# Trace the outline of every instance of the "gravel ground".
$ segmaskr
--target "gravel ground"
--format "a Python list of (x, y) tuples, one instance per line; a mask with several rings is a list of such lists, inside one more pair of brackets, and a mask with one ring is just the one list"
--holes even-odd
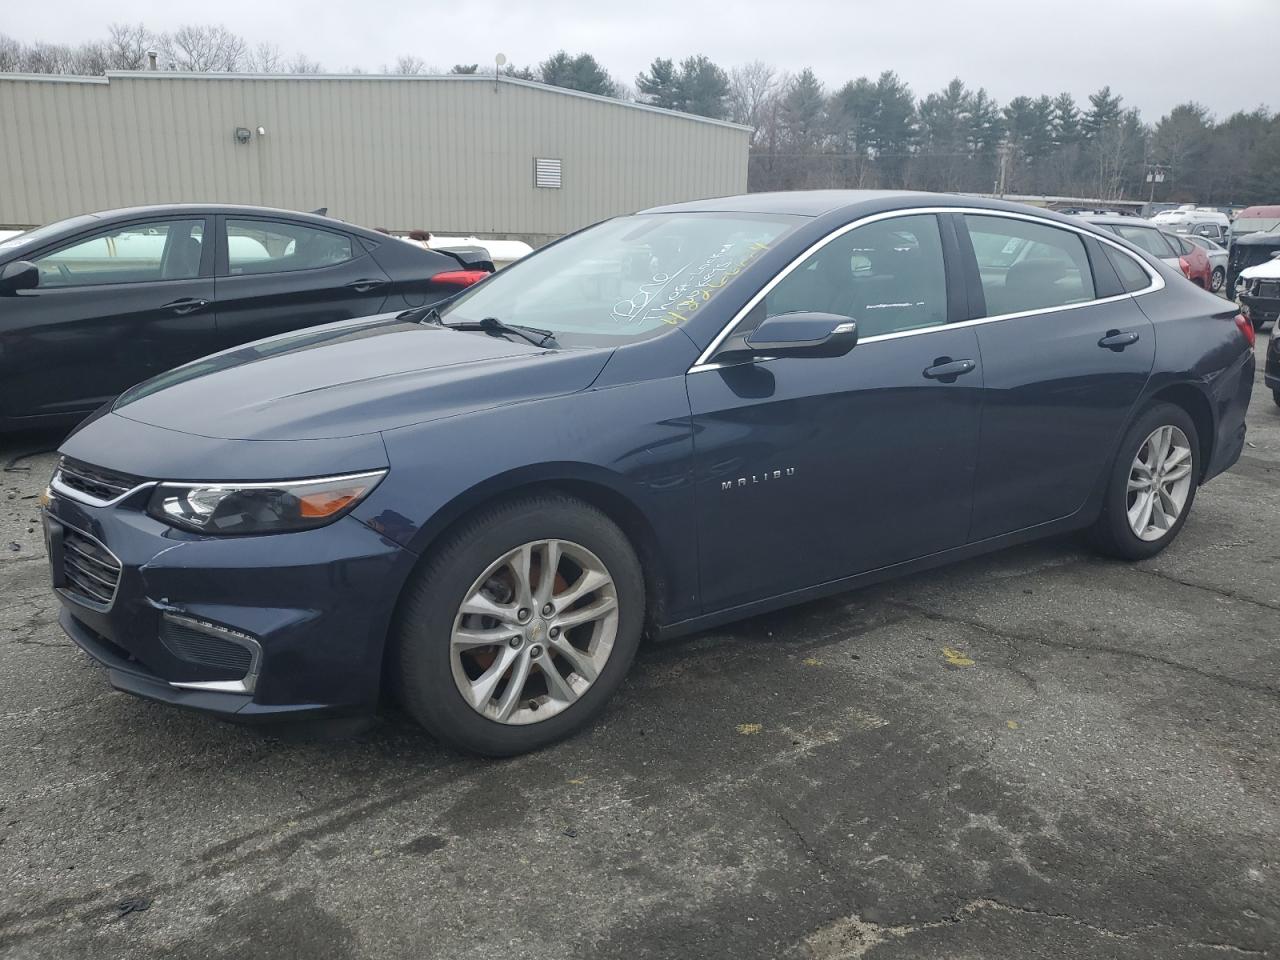
[[(568, 958), (1142, 958), (1264, 957), (1280, 951), (1280, 525), (1274, 486), (1280, 475), (1280, 414), (1259, 382), (1250, 416), (1251, 444), (1238, 467), (1202, 490), (1179, 542), (1154, 560), (1132, 565), (1097, 559), (1073, 539), (1045, 542), (645, 649), (604, 721), (572, 741), (533, 756), (491, 763), (450, 755), (395, 713), (358, 738), (275, 737), (113, 693), (95, 666), (60, 634), (46, 577), (35, 502), (54, 460), (48, 452), (25, 457), (0, 475), (0, 956), (24, 958)], [(0, 438), (0, 465), (57, 437)]]

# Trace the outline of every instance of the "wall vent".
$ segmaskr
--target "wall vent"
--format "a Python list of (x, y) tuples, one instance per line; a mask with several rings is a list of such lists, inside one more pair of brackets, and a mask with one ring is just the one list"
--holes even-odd
[(562, 163), (561, 159), (541, 158), (534, 158), (534, 187), (543, 188), (560, 189), (562, 185)]

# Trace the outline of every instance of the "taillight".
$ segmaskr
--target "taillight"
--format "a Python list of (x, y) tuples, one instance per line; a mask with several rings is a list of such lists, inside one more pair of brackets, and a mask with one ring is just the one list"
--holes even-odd
[(1242, 314), (1237, 314), (1234, 319), (1236, 325), (1245, 338), (1251, 348), (1255, 345), (1256, 339), (1256, 332), (1250, 319)]
[(1179, 257), (1179, 263), (1180, 267), (1186, 278), (1190, 280), (1191, 274), (1191, 267), (1188, 261), (1185, 257)]
[(490, 275), (488, 271), (482, 270), (460, 270), (456, 271), (447, 271), (436, 274), (431, 277), (433, 282), (452, 286), (463, 287), (469, 286), (482, 280)]

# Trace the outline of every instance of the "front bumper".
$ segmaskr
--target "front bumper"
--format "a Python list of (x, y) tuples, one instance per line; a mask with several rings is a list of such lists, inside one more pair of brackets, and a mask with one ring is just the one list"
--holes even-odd
[(1256, 325), (1277, 320), (1280, 316), (1280, 299), (1265, 297), (1259, 297), (1241, 293), (1237, 298), (1242, 310)]
[[(378, 701), (383, 650), (398, 591), (416, 557), (350, 516), (316, 530), (257, 537), (203, 537), (176, 530), (148, 517), (143, 510), (149, 490), (143, 489), (113, 505), (98, 508), (56, 493), (46, 507), (44, 519), (56, 593), (62, 604), (59, 621), (71, 640), (108, 669), (111, 685), (135, 695), (242, 720), (372, 712)], [(161, 638), (166, 622), (196, 623), (240, 638), (255, 651), (252, 673), (244, 671), (248, 683), (228, 682), (227, 670), (182, 657), (183, 648)], [(67, 531), (94, 539), (119, 562), (118, 583), (108, 602), (92, 602), (59, 575), (67, 569), (60, 539)]]
[(1273, 390), (1280, 390), (1280, 335), (1273, 333), (1270, 339), (1265, 362), (1264, 373), (1264, 381), (1266, 386)]

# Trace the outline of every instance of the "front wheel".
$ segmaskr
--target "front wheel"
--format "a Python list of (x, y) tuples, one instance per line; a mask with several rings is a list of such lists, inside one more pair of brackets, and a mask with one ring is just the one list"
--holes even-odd
[(1213, 269), (1211, 276), (1211, 291), (1215, 293), (1222, 291), (1225, 281), (1225, 270), (1221, 267), (1217, 267)]
[(1103, 508), (1092, 530), (1094, 542), (1106, 554), (1135, 561), (1156, 555), (1177, 537), (1193, 504), (1201, 469), (1197, 432), (1191, 417), (1180, 406), (1158, 402), (1147, 409), (1130, 427), (1120, 445), (1109, 478)]
[(506, 756), (541, 748), (585, 726), (602, 708), (624, 678), (638, 646), (644, 620), (645, 596), (640, 562), (626, 536), (604, 513), (584, 502), (555, 494), (519, 498), (483, 510), (462, 523), (432, 554), (407, 587), (398, 613), (395, 640), (401, 700), (408, 711), (436, 737), (460, 749), (488, 756)]

